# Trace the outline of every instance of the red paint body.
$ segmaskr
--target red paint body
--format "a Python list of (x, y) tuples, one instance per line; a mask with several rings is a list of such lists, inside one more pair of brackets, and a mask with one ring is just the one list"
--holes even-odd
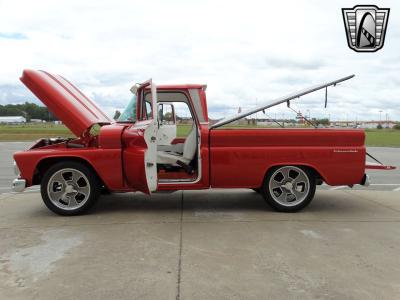
[[(196, 183), (158, 183), (158, 190), (179, 190), (217, 188), (255, 188), (260, 187), (266, 173), (271, 167), (281, 165), (295, 165), (312, 167), (328, 185), (351, 185), (360, 183), (365, 173), (365, 135), (362, 129), (227, 129), (209, 129), (205, 89), (203, 85), (170, 85), (158, 87), (157, 92), (170, 90), (184, 92), (193, 101), (188, 91), (196, 90), (205, 122), (199, 122), (199, 117), (195, 116), (201, 139), (201, 177)], [(135, 191), (148, 192), (145, 174), (144, 155), (147, 148), (144, 138), (144, 131), (149, 122), (141, 121), (134, 124), (121, 124), (113, 123), (88, 99), (72, 85), (67, 85), (66, 81), (58, 82), (64, 89), (60, 89), (53, 81), (61, 81), (63, 77), (56, 77), (47, 73), (26, 70), (21, 79), (79, 138), (73, 142), (79, 144), (81, 148), (71, 148), (67, 142), (47, 146), (35, 145), (29, 150), (15, 153), (14, 158), (21, 172), (21, 177), (27, 180), (27, 186), (40, 183), (41, 166), (65, 159), (72, 159), (83, 161), (92, 167), (107, 188), (116, 192)], [(87, 131), (95, 123), (103, 124), (98, 136), (90, 136)]]
[[(311, 129), (226, 129), (224, 130), (211, 130), (211, 186), (230, 188), (235, 187), (239, 188), (248, 187), (255, 188), (260, 186), (267, 170), (273, 166), (282, 165), (298, 165), (309, 166), (318, 172), (327, 184), (334, 185), (344, 185), (360, 183), (365, 171), (365, 157), (364, 134), (363, 130)], [(350, 149), (358, 152), (335, 152), (339, 150), (345, 151)]]

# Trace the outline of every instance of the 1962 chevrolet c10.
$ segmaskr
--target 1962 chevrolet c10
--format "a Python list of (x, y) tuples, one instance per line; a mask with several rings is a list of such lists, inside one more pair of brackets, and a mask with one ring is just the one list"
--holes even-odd
[[(78, 138), (52, 138), (39, 140), (29, 149), (14, 154), (16, 172), (19, 177), (13, 181), (13, 190), (19, 192), (32, 185), (41, 185), (41, 195), (46, 206), (55, 213), (66, 215), (76, 215), (87, 211), (96, 201), (102, 190), (117, 192), (141, 191), (149, 194), (153, 192), (218, 188), (249, 188), (261, 193), (268, 204), (278, 211), (291, 212), (297, 211), (308, 205), (313, 198), (317, 184), (342, 185), (369, 184), (365, 169), (391, 169), (395, 167), (366, 163), (365, 135), (363, 129), (306, 128), (252, 128), (236, 126), (223, 126), (255, 113), (283, 103), (290, 107), (290, 102), (306, 94), (333, 86), (354, 76), (350, 76), (304, 90), (281, 98), (247, 112), (220, 121), (211, 125), (208, 118), (205, 85), (193, 84), (157, 86), (150, 80), (131, 88), (134, 96), (118, 121), (111, 120), (89, 99), (65, 78), (42, 71), (25, 70), (20, 79)], [(185, 118), (187, 133), (185, 138), (176, 137), (177, 106), (186, 108)]]

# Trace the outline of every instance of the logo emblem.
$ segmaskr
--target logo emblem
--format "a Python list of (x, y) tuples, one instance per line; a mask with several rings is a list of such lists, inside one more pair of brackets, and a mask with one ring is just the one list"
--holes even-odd
[(357, 52), (373, 52), (377, 51), (383, 47), (390, 10), (389, 8), (379, 8), (374, 5), (358, 5), (351, 8), (343, 8), (342, 11), (348, 45), (351, 49)]

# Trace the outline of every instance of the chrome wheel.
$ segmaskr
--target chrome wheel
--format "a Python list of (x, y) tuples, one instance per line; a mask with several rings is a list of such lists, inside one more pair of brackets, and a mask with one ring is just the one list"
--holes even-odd
[(309, 178), (305, 171), (297, 167), (293, 166), (284, 166), (276, 170), (271, 176), (269, 180), (268, 185), (271, 197), (278, 203), (283, 206), (289, 207), (297, 205), (302, 202), (308, 197), (310, 190), (310, 183)]
[(81, 207), (86, 203), (90, 196), (90, 184), (88, 178), (81, 171), (71, 168), (65, 168), (57, 171), (51, 176), (48, 182), (47, 186), (47, 190), (48, 196), (51, 202), (56, 206), (64, 210), (73, 210), (77, 209)]

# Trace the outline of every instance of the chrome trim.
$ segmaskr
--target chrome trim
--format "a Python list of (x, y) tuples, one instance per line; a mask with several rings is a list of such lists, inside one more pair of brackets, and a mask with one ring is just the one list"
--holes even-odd
[(354, 149), (334, 149), (333, 152), (336, 153), (358, 153), (358, 150)]
[(13, 192), (23, 192), (26, 187), (26, 181), (25, 179), (17, 178), (13, 180), (12, 184), (12, 188)]

